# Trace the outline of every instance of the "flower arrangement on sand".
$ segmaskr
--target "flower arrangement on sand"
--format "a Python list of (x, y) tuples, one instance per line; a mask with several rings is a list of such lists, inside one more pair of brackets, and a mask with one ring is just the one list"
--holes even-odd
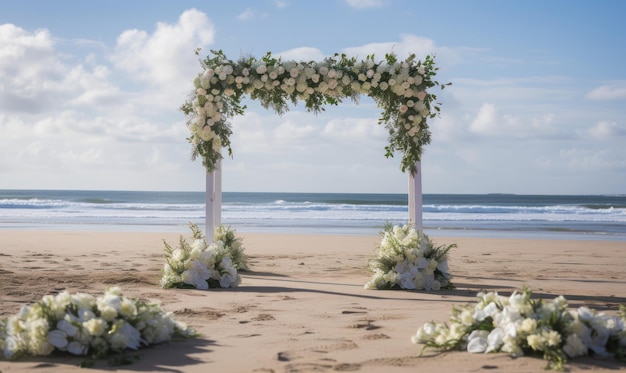
[(181, 235), (178, 248), (174, 248), (164, 241), (166, 255), (166, 262), (163, 269), (160, 284), (162, 288), (195, 288), (200, 289), (237, 287), (242, 282), (238, 271), (247, 270), (247, 260), (242, 243), (242, 239), (237, 237), (234, 230), (224, 226), (216, 228), (213, 243), (208, 244), (205, 237), (196, 224), (190, 223), (190, 228), (192, 232), (192, 239), (190, 243)]
[(169, 341), (174, 337), (191, 337), (197, 335), (193, 329), (180, 322), (174, 320), (169, 313), (164, 312), (158, 304), (126, 298), (118, 287), (107, 288), (103, 295), (98, 297), (81, 293), (71, 294), (67, 292), (45, 296), (39, 301), (33, 304), (24, 306), (16, 315), (0, 320), (0, 342), (1, 354), (8, 359), (14, 359), (26, 356), (38, 356), (49, 355), (57, 350), (76, 355), (88, 356), (95, 359), (127, 350), (136, 350), (141, 347)]
[(365, 289), (397, 289), (420, 290), (438, 290), (452, 287), (450, 280), (451, 276), (448, 267), (448, 253), (456, 244), (436, 246), (428, 236), (410, 225), (396, 226), (387, 224), (381, 233), (382, 239), (376, 258), (370, 261), (370, 268), (374, 273), (372, 277), (365, 285)]
[(562, 370), (568, 358), (589, 355), (601, 357), (614, 357), (622, 360), (626, 359), (626, 306), (621, 305), (619, 315), (610, 316), (585, 307), (569, 310), (566, 299), (562, 296), (557, 297), (552, 301), (545, 302), (540, 299), (533, 299), (531, 290), (527, 288), (520, 292), (516, 291), (508, 297), (501, 296), (494, 292), (477, 294), (477, 304), (452, 307), (449, 323), (430, 322), (422, 326), (412, 338), (413, 343), (424, 345), (423, 349), (430, 348), (445, 350), (464, 349), (472, 353), (505, 352), (515, 357), (527, 354), (538, 354), (548, 361), (547, 368)]

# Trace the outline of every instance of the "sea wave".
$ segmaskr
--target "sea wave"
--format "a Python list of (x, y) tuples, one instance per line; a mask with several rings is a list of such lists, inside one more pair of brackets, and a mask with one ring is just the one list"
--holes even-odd
[[(574, 231), (579, 232), (588, 231), (626, 235), (626, 196), (535, 196), (501, 195), (424, 195), (423, 216), (424, 226), (433, 229), (472, 230), (508, 230), (525, 229), (537, 231), (548, 230), (563, 232)], [(66, 191), (0, 191), (0, 223), (3, 227), (55, 224), (76, 225), (105, 225), (186, 226), (190, 221), (203, 225), (205, 213), (205, 194), (196, 192), (124, 192)], [(222, 222), (235, 227), (287, 227), (294, 230), (304, 226), (325, 231), (331, 228), (339, 232), (349, 232), (352, 227), (367, 228), (369, 233), (376, 232), (384, 223), (403, 224), (409, 219), (406, 195), (285, 193), (223, 193)]]

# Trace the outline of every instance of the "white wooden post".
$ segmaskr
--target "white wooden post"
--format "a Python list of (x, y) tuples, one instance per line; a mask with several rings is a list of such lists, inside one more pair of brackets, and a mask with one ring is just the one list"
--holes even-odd
[(215, 186), (214, 187), (214, 227), (219, 227), (221, 224), (222, 199), (222, 161), (221, 159), (217, 162), (216, 166), (214, 182)]
[(414, 226), (418, 230), (422, 230), (422, 219), (423, 199), (422, 192), (421, 173), (422, 173), (420, 160), (414, 164), (414, 169), (409, 172), (409, 218), (408, 216), (409, 224)]
[(206, 222), (205, 233), (206, 239), (208, 243), (212, 243), (214, 239), (214, 232), (215, 228), (221, 225), (221, 215), (222, 191), (221, 160), (219, 160), (216, 165), (216, 169), (211, 173), (206, 175), (206, 189), (205, 202), (206, 200), (205, 217)]
[(208, 243), (212, 243), (214, 238), (215, 218), (214, 209), (215, 211), (215, 170), (214, 172), (206, 174), (206, 183), (205, 204), (206, 202), (205, 211), (205, 233), (206, 239)]

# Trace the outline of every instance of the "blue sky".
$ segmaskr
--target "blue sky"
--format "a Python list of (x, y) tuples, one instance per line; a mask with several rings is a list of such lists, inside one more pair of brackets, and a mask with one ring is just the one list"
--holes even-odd
[[(454, 84), (437, 94), (442, 106), (442, 116), (430, 121), (433, 142), (425, 148), (421, 164), (424, 193), (626, 194), (626, 33), (626, 1), (514, 1), (324, 0), (319, 1), (267, 0), (221, 2), (182, 0), (88, 2), (84, 1), (0, 0), (0, 189), (204, 190), (204, 172), (200, 162), (191, 162), (184, 116), (178, 109), (185, 100), (200, 66), (193, 50), (222, 49), (232, 60), (247, 55), (260, 57), (269, 51), (285, 59), (318, 60), (338, 52), (362, 58), (373, 53), (381, 58), (390, 51), (402, 58), (411, 53), (436, 55), (439, 81)], [(364, 96), (358, 105), (348, 101), (317, 116), (297, 106), (281, 117), (249, 100), (246, 115), (233, 119), (233, 158), (224, 160), (224, 191), (351, 192), (406, 193), (408, 177), (399, 170), (400, 155), (389, 160), (383, 156), (388, 134), (377, 123), (379, 112), (372, 100)]]

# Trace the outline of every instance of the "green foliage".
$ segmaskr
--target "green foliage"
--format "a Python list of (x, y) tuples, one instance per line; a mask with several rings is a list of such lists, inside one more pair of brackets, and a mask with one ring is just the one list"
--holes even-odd
[[(201, 289), (237, 286), (240, 280), (239, 271), (248, 269), (247, 260), (242, 243), (242, 239), (237, 237), (235, 231), (229, 227), (221, 226), (215, 229), (213, 242), (209, 244), (198, 226), (193, 223), (189, 223), (192, 239), (190, 243), (181, 235), (179, 239), (178, 247), (173, 247), (164, 240), (165, 262), (160, 283), (163, 288), (197, 288)], [(198, 273), (199, 267), (205, 268)]]
[(236, 232), (229, 227), (221, 225), (215, 229), (214, 240), (217, 241), (222, 241), (227, 249), (232, 260), (233, 264), (238, 271), (243, 271), (248, 270), (247, 256), (246, 255), (242, 243), (243, 242), (242, 238), (236, 236)]
[[(574, 310), (568, 309), (566, 299), (558, 296), (551, 302), (533, 298), (531, 289), (526, 286), (519, 292), (515, 292), (509, 297), (500, 296), (496, 293), (478, 293), (478, 303), (473, 307), (469, 304), (453, 306), (450, 317), (449, 323), (428, 323), (418, 329), (417, 333), (412, 339), (413, 343), (424, 344), (421, 353), (427, 348), (433, 348), (441, 350), (467, 349), (471, 352), (509, 352), (512, 356), (531, 355), (542, 356), (546, 361), (546, 369), (563, 370), (568, 358), (597, 353), (605, 357), (612, 356), (623, 361), (626, 351), (626, 306), (620, 305), (619, 316), (615, 317), (596, 312), (585, 307)], [(471, 349), (472, 338), (483, 339), (486, 345), (477, 344)], [(480, 331), (485, 333), (482, 337)]]
[(364, 287), (368, 289), (382, 289), (438, 290), (454, 287), (450, 281), (451, 276), (447, 264), (449, 251), (456, 246), (456, 244), (435, 246), (428, 236), (410, 225), (396, 226), (386, 223), (381, 233), (382, 237), (380, 246), (377, 250), (376, 257), (369, 262), (369, 267), (374, 274), (369, 282)]
[[(229, 138), (232, 133), (230, 121), (234, 116), (243, 114), (246, 108), (242, 103), (242, 99), (247, 96), (281, 115), (301, 101), (308, 112), (318, 113), (325, 110), (326, 105), (339, 105), (345, 97), (357, 102), (360, 95), (367, 95), (373, 98), (382, 112), (378, 122), (388, 130), (389, 143), (385, 148), (385, 156), (393, 157), (396, 152), (404, 153), (400, 164), (402, 171), (415, 172), (414, 165), (420, 159), (424, 146), (431, 142), (431, 133), (426, 121), (440, 114), (440, 103), (436, 102), (437, 97), (430, 90), (434, 88), (445, 88), (448, 84), (439, 84), (435, 79), (437, 69), (433, 56), (427, 55), (423, 61), (418, 61), (413, 54), (402, 62), (393, 54), (386, 54), (384, 61), (376, 61), (373, 53), (361, 61), (343, 54), (335, 54), (320, 62), (284, 61), (268, 52), (259, 60), (251, 56), (243, 57), (236, 61), (228, 59), (222, 50), (212, 50), (202, 62), (203, 72), (194, 79), (196, 90), (179, 109), (187, 116), (191, 135), (188, 139), (193, 145), (192, 160), (201, 157), (208, 172), (213, 172), (217, 161), (222, 158), (221, 148), (227, 149), (228, 155), (233, 156)], [(209, 115), (203, 111), (208, 102), (209, 107), (216, 103), (219, 107), (217, 116), (211, 107)], [(201, 131), (210, 132), (215, 136), (202, 135)]]

